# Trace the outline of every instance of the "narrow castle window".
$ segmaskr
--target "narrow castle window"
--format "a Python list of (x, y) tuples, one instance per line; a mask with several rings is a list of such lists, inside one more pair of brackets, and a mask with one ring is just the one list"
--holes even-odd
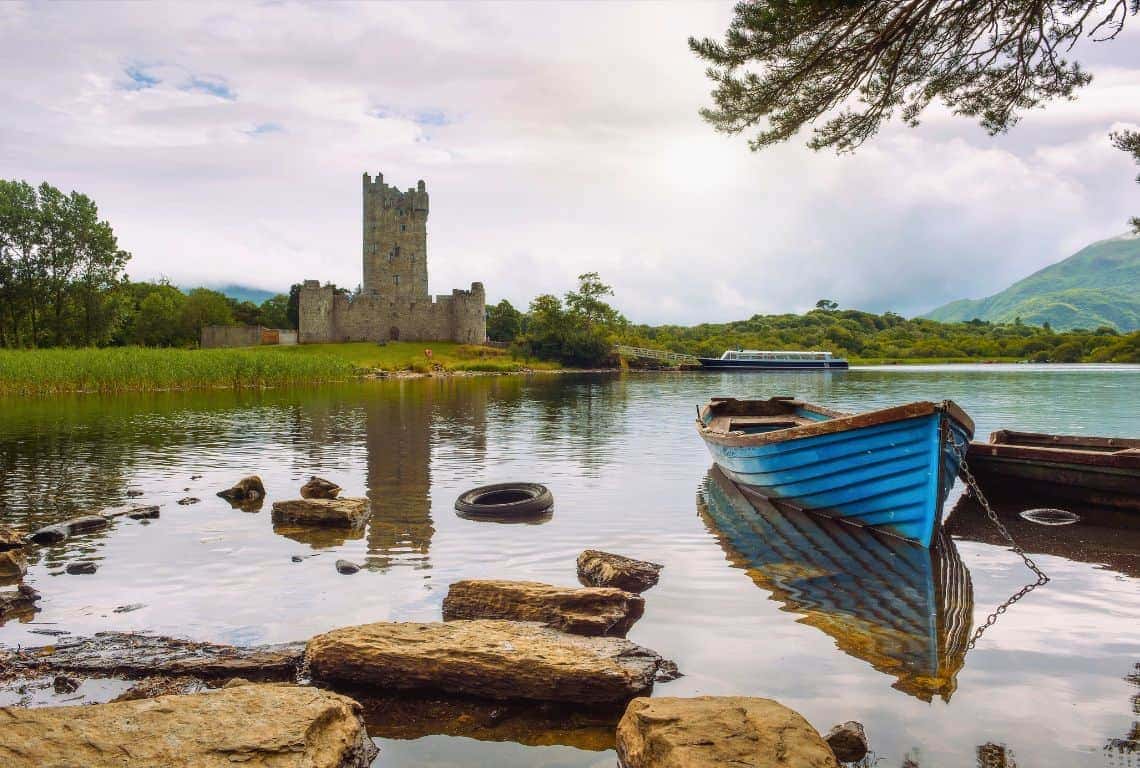
[(400, 253), (400, 248), (399, 246), (395, 246), (394, 251), (394, 256), (399, 259)]
[(407, 231), (406, 230), (406, 224), (401, 223), (400, 227), (400, 231), (403, 232)]
[(395, 284), (398, 286), (400, 283), (400, 275), (395, 275)]

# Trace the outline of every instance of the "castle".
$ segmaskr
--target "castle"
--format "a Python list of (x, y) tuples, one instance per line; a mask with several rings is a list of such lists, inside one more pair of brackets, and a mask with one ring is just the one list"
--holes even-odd
[(299, 297), (299, 343), (354, 341), (448, 340), (466, 343), (483, 343), (486, 337), (485, 294), (482, 283), (472, 283), (470, 290), (454, 289), (451, 295), (430, 296), (428, 287), (426, 222), (429, 210), (429, 199), (424, 181), (404, 192), (385, 184), (379, 172), (374, 182), (368, 173), (363, 173), (363, 280), (359, 293), (350, 296), (314, 280), (304, 280)]

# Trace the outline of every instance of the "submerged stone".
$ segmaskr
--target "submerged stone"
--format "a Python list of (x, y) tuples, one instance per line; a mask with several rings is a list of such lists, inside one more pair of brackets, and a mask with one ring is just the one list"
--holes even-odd
[(341, 487), (325, 479), (313, 475), (300, 489), (301, 496), (306, 499), (314, 498), (331, 499), (335, 499), (341, 491)]
[(576, 634), (597, 636), (608, 635), (623, 637), (644, 612), (644, 599), (634, 594), (613, 588), (567, 588), (536, 582), (497, 580), (463, 580), (452, 584), (443, 602), (443, 616), (446, 621), (461, 619), (504, 619), (540, 622), (552, 628)]
[(385, 690), (430, 690), (502, 700), (521, 699), (599, 704), (620, 702), (651, 691), (660, 656), (625, 639), (610, 637), (584, 637), (554, 630), (537, 623), (494, 620), (462, 621), (439, 623), (401, 623), (383, 622), (339, 629), (315, 637), (308, 645), (307, 655), (313, 680), (353, 687)]
[(160, 507), (156, 505), (135, 507), (128, 510), (127, 515), (130, 519), (141, 520), (154, 519), (160, 517)]
[(857, 762), (863, 759), (869, 751), (869, 747), (864, 728), (861, 723), (854, 721), (848, 721), (833, 727), (826, 735), (825, 739), (838, 760), (842, 762)]
[(639, 698), (630, 702), (617, 728), (616, 744), (619, 759), (625, 768), (719, 768), (724, 765), (745, 768), (771, 768), (778, 765), (793, 768), (839, 768), (835, 756), (816, 730), (798, 713), (772, 700), (760, 698), (703, 696), (694, 698)]
[(236, 764), (269, 768), (366, 768), (377, 752), (367, 736), (358, 705), (349, 698), (315, 688), (278, 685), (251, 685), (187, 695), (162, 696), (152, 699), (81, 706), (4, 709), (0, 724), (0, 763), (7, 768), (41, 768), (45, 766), (83, 766), (87, 768), (149, 768), (156, 766), (182, 766), (198, 768), (228, 768)]
[(44, 527), (32, 533), (29, 537), (30, 542), (40, 544), (48, 544), (60, 542), (73, 535), (104, 529), (109, 525), (108, 519), (101, 515), (88, 515), (78, 517), (56, 524)]
[(94, 574), (97, 570), (97, 565), (93, 562), (85, 561), (71, 563), (67, 565), (65, 570), (68, 574), (73, 575)]
[[(35, 604), (40, 598), (39, 592), (24, 583), (12, 589), (0, 590), (0, 623), (12, 618), (17, 618), (23, 620), (29, 620), (39, 609)], [(4, 661), (2, 654), (0, 654), (0, 662)]]
[(662, 565), (595, 550), (585, 550), (578, 556), (577, 565), (579, 578), (582, 583), (590, 586), (613, 587), (631, 592), (640, 593), (657, 584)]
[(27, 561), (26, 557), (22, 551), (13, 549), (14, 550), (0, 551), (0, 580), (17, 580), (26, 574), (27, 570)]
[(222, 679), (239, 676), (260, 680), (293, 680), (304, 649), (303, 643), (268, 646), (241, 647), (189, 641), (166, 637), (131, 633), (103, 632), (87, 638), (70, 638), (49, 646), (25, 648), (18, 651), (0, 654), (0, 662), (17, 669), (45, 669), (106, 676), (119, 675), (138, 678), (154, 675), (191, 676), (206, 679)]
[(244, 478), (230, 488), (217, 493), (218, 496), (226, 499), (231, 502), (242, 502), (261, 501), (265, 496), (265, 489), (259, 476), (253, 475)]
[(329, 499), (314, 498), (274, 502), (272, 508), (272, 518), (274, 522), (337, 527), (359, 528), (364, 525), (368, 512), (368, 500), (364, 498), (351, 498)]

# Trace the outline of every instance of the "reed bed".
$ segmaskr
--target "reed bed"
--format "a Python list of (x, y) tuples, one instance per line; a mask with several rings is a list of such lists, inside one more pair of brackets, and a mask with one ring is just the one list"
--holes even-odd
[(105, 393), (170, 389), (263, 387), (348, 380), (358, 373), (352, 361), (338, 355), (318, 354), (291, 354), (288, 349), (270, 348), (199, 350), (124, 347), (99, 349), (0, 350), (0, 395), (47, 395), (69, 392), (98, 392)]

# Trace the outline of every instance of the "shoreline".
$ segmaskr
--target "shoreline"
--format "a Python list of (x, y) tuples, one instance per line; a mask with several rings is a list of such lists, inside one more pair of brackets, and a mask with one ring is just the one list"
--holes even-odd
[[(346, 378), (324, 378), (266, 383), (250, 382), (208, 383), (165, 386), (117, 386), (113, 388), (61, 388), (35, 392), (7, 391), (0, 385), (0, 401), (19, 399), (41, 399), (60, 396), (83, 395), (107, 395), (207, 391), (227, 391), (274, 390), (292, 387), (305, 387), (346, 384), (371, 381), (391, 381), (519, 376), (629, 374), (678, 374), (711, 373), (697, 368), (651, 368), (612, 367), (608, 368), (524, 368), (516, 370), (495, 370), (441, 369), (428, 371), (375, 369), (367, 370)], [(799, 371), (749, 371), (749, 373), (843, 373), (848, 370), (871, 369), (903, 369), (927, 366), (1015, 366), (1028, 368), (1072, 369), (1085, 367), (1124, 366), (1131, 365), (1126, 363), (1028, 363), (1023, 361), (963, 360), (941, 361), (922, 360), (856, 363), (848, 369)]]

